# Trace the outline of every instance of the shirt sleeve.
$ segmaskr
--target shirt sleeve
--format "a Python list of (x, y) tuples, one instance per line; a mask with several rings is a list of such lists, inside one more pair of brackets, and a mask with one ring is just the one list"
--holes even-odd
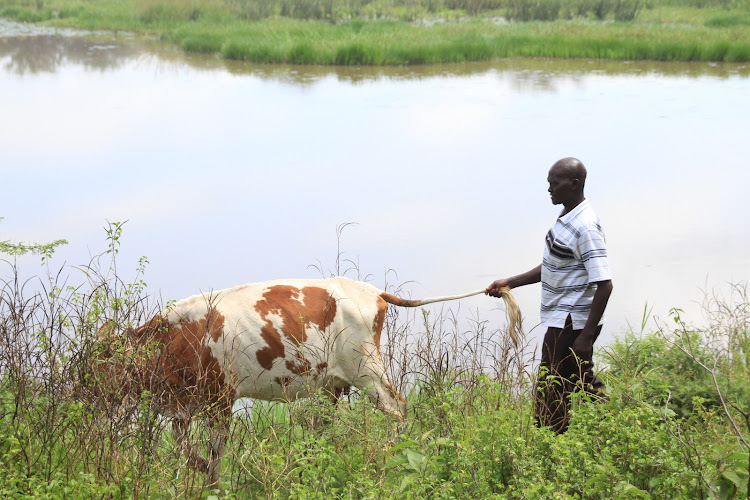
[(608, 262), (606, 243), (603, 231), (599, 228), (592, 228), (582, 233), (578, 241), (578, 250), (582, 261), (588, 274), (588, 282), (593, 283), (612, 279)]

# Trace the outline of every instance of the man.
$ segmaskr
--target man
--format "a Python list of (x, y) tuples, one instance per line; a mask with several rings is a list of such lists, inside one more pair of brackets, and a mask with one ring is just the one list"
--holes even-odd
[(584, 195), (584, 188), (587, 171), (579, 159), (565, 157), (554, 164), (547, 175), (552, 204), (564, 206), (560, 216), (547, 234), (542, 264), (523, 274), (494, 281), (485, 292), (494, 297), (500, 297), (500, 290), (504, 287), (514, 288), (542, 281), (541, 322), (547, 328), (542, 347), (542, 357), (535, 398), (534, 412), (539, 425), (548, 426), (560, 434), (568, 428), (569, 395), (580, 388), (594, 397), (604, 397), (604, 385), (594, 373), (592, 359), (593, 345), (601, 330), (604, 311), (613, 288), (608, 263), (604, 233), (597, 217)]

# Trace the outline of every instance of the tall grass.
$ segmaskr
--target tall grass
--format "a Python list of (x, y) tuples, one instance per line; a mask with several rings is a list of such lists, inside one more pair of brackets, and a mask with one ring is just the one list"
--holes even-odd
[(402, 0), (382, 1), (350, 0), (132, 0), (80, 3), (73, 0), (0, 0), (0, 15), (20, 20), (91, 29), (125, 30), (155, 34), (191, 52), (214, 53), (229, 59), (263, 63), (374, 65), (430, 64), (490, 60), (509, 57), (598, 58), (626, 60), (747, 62), (750, 58), (750, 27), (747, 21), (750, 3), (746, 0), (690, 6), (690, 2), (623, 0), (574, 0), (566, 3), (554, 0)]
[[(644, 498), (713, 498), (729, 490), (728, 498), (744, 498), (743, 479), (747, 477), (748, 450), (742, 444), (750, 432), (740, 418), (749, 409), (743, 395), (750, 393), (750, 373), (747, 359), (750, 305), (741, 287), (731, 300), (718, 299), (709, 305), (711, 324), (703, 330), (688, 329), (681, 321), (675, 332), (663, 331), (657, 337), (640, 333), (623, 337), (599, 356), (599, 366), (604, 366), (611, 401), (596, 405), (576, 397), (570, 430), (562, 436), (534, 426), (532, 412), (533, 346), (513, 347), (503, 327), (470, 316), (467, 322), (452, 309), (423, 310), (389, 309), (381, 349), (392, 381), (410, 402), (407, 423), (398, 425), (376, 410), (368, 399), (355, 391), (334, 407), (325, 396), (287, 404), (250, 401), (236, 404), (223, 470), (223, 496), (229, 498), (615, 498), (635, 495)], [(4, 265), (0, 289), (0, 496), (12, 498), (204, 498), (203, 476), (187, 466), (147, 393), (128, 398), (107, 398), (86, 383), (98, 344), (94, 340), (98, 328), (109, 319), (122, 325), (140, 324), (160, 307), (148, 294), (143, 277), (146, 261), (141, 259), (131, 279), (115, 259), (121, 229), (109, 230), (107, 251), (87, 265), (57, 270), (45, 267), (38, 277), (23, 281), (13, 263)], [(207, 437), (202, 427), (195, 425), (189, 437), (194, 446), (203, 447)], [(719, 379), (724, 405), (709, 383), (712, 376)], [(699, 363), (714, 360), (709, 378)], [(672, 397), (675, 388), (681, 389), (679, 401)], [(108, 390), (120, 390), (118, 379)]]
[(499, 27), (494, 23), (482, 21), (437, 25), (430, 28), (413, 30), (396, 21), (372, 23), (355, 21), (334, 25), (321, 24), (311, 25), (303, 21), (279, 20), (258, 25), (224, 28), (220, 31), (208, 31), (200, 27), (188, 26), (175, 31), (173, 37), (185, 50), (219, 51), (225, 58), (263, 63), (282, 63), (376, 65), (428, 64), (488, 60), (511, 57), (590, 58), (630, 60), (685, 61), (750, 61), (750, 38), (742, 38), (743, 27), (728, 30), (736, 33), (728, 38), (716, 38), (710, 28), (701, 26), (688, 29), (683, 27), (664, 27), (657, 33), (647, 27), (636, 25), (604, 25), (565, 22), (545, 23), (525, 23), (508, 27)]

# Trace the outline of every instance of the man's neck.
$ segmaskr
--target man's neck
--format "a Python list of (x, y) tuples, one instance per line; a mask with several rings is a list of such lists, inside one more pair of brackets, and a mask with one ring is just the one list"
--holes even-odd
[(581, 193), (580, 197), (577, 197), (569, 202), (564, 204), (564, 209), (560, 215), (560, 216), (564, 216), (570, 212), (581, 203), (585, 200), (585, 196)]

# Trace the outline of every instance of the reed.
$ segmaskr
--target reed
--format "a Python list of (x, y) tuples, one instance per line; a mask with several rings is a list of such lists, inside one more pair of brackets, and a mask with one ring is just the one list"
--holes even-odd
[(342, 65), (397, 65), (446, 63), (489, 60), (511, 57), (593, 58), (604, 59), (679, 61), (749, 61), (750, 55), (750, 29), (741, 25), (722, 29), (726, 36), (716, 37), (714, 29), (704, 26), (663, 28), (657, 31), (646, 26), (625, 24), (603, 25), (576, 22), (530, 23), (502, 27), (488, 21), (475, 21), (458, 24), (418, 28), (398, 22), (354, 22), (335, 25), (289, 20), (275, 20), (249, 26), (225, 27), (220, 30), (206, 30), (200, 27), (188, 26), (178, 30), (169, 36), (185, 50), (204, 52), (219, 52), (225, 58), (261, 63), (335, 64)]
[[(579, 0), (558, 3), (534, 0), (458, 1), (398, 0), (383, 2), (360, 0), (207, 0), (111, 0), (82, 4), (74, 0), (0, 0), (0, 15), (15, 19), (60, 26), (148, 33), (179, 45), (185, 51), (218, 54), (225, 58), (260, 63), (363, 65), (401, 65), (448, 63), (518, 57), (585, 58), (628, 60), (747, 62), (750, 58), (750, 3), (746, 0), (696, 7), (687, 2), (657, 0), (647, 5), (634, 0), (619, 3), (612, 0)], [(508, 22), (508, 19), (530, 20), (526, 22)], [(633, 11), (617, 13), (617, 8)]]

